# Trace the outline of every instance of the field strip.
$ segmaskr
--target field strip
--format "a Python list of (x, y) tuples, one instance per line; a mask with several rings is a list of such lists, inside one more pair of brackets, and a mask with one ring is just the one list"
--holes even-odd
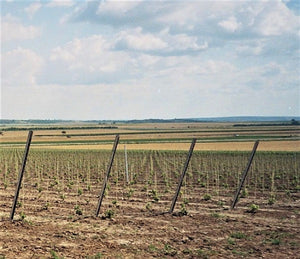
[[(219, 142), (201, 143), (197, 143), (194, 150), (203, 151), (251, 151), (254, 143), (254, 142)], [(154, 143), (132, 144), (126, 144), (126, 148), (130, 150), (188, 150), (191, 143), (176, 143)], [(300, 141), (261, 141), (258, 147), (258, 151), (300, 151)], [(100, 150), (98, 149), (111, 150), (112, 148), (112, 144), (97, 144), (93, 145), (89, 144), (69, 145), (50, 145), (37, 146), (33, 145), (32, 148), (43, 149), (51, 149), (74, 150), (78, 149), (85, 150)], [(125, 146), (120, 143), (119, 148)]]

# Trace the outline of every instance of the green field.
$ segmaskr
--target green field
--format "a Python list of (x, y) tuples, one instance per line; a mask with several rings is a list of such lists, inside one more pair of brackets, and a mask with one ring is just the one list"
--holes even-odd
[[(26, 171), (26, 179), (37, 188), (48, 189), (53, 181), (58, 181), (56, 188), (61, 190), (71, 182), (75, 183), (76, 189), (97, 188), (98, 183), (102, 181), (110, 156), (110, 151), (74, 150), (52, 150), (32, 149), (29, 154)], [(204, 191), (214, 193), (233, 191), (238, 183), (240, 175), (246, 166), (250, 152), (207, 152), (195, 151), (188, 169), (186, 183), (187, 189), (200, 188)], [(285, 192), (294, 192), (300, 189), (299, 177), (300, 167), (298, 162), (300, 158), (300, 152), (257, 152), (246, 182), (246, 187), (251, 193), (268, 195)], [(127, 150), (130, 178), (133, 188), (135, 184), (154, 185), (162, 191), (171, 190), (169, 186), (174, 186), (177, 182), (185, 161), (187, 152), (181, 151), (139, 151)], [(6, 148), (0, 151), (0, 169), (1, 175), (0, 182), (3, 189), (15, 184), (20, 166), (23, 150)], [(111, 181), (125, 183), (125, 167), (124, 150), (118, 150), (112, 169)]]

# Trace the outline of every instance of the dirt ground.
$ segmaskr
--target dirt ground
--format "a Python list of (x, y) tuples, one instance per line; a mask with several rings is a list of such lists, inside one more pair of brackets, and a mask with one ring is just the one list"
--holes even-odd
[[(149, 195), (140, 191), (135, 191), (131, 197), (125, 197), (118, 194), (105, 197), (99, 216), (94, 216), (98, 198), (83, 195), (79, 198), (71, 195), (62, 200), (57, 199), (57, 193), (49, 191), (46, 197), (40, 199), (34, 192), (20, 200), (24, 203), (23, 208), (17, 208), (14, 221), (8, 220), (13, 196), (13, 190), (6, 190), (0, 189), (0, 258), (172, 258), (299, 258), (300, 247), (299, 202), (300, 198), (299, 194), (295, 193), (276, 201), (273, 205), (269, 205), (265, 197), (250, 197), (241, 199), (234, 210), (228, 209), (233, 196), (213, 197), (209, 200), (205, 200), (202, 195), (187, 197), (189, 201), (184, 208), (182, 200), (178, 201), (173, 214), (163, 213), (168, 211), (173, 192), (165, 196), (161, 195), (158, 201), (149, 199)], [(254, 213), (248, 212), (250, 203), (259, 204), (259, 209)], [(20, 215), (20, 211), (24, 211), (24, 220)], [(76, 211), (76, 205), (83, 210)], [(187, 216), (183, 213), (186, 208)], [(108, 214), (110, 210), (114, 215)]]

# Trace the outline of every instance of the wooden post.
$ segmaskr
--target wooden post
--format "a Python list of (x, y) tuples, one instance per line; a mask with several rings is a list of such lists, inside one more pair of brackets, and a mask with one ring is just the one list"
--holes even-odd
[(18, 181), (17, 185), (14, 199), (12, 207), (10, 216), (10, 220), (12, 221), (14, 216), (16, 206), (19, 194), (20, 189), (22, 182), (23, 176), (25, 169), (26, 164), (30, 146), (33, 133), (33, 131), (29, 131), (26, 145), (24, 154), (22, 166), (20, 172), (19, 171)]
[(196, 139), (193, 139), (191, 144), (190, 147), (189, 153), (188, 153), (186, 162), (185, 163), (181, 176), (181, 177), (178, 184), (177, 189), (173, 198), (170, 210), (169, 209), (169, 213), (173, 213), (174, 208), (176, 204), (177, 199), (182, 185), (184, 177), (186, 173), (189, 163), (190, 160), (193, 152), (194, 147), (196, 143)]
[(125, 166), (126, 180), (127, 184), (129, 184), (129, 178), (128, 169), (128, 165), (127, 154), (126, 145), (124, 145), (125, 160)]
[(102, 189), (99, 199), (96, 212), (96, 217), (98, 216), (101, 206), (105, 191), (107, 183), (109, 177), (113, 162), (116, 151), (119, 141), (119, 135), (116, 135), (115, 142), (114, 140), (114, 145), (112, 151), (110, 162), (107, 169), (106, 176), (105, 176)]
[(240, 183), (235, 195), (234, 198), (233, 202), (231, 206), (231, 209), (235, 209), (234, 208), (238, 200), (238, 197), (242, 188), (248, 172), (249, 170), (258, 146), (259, 142), (258, 139), (254, 144), (252, 152), (249, 159), (246, 169), (244, 171), (240, 180)]

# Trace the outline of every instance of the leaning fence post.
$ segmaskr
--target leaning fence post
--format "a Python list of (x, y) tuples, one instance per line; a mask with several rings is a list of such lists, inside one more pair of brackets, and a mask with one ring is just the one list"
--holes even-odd
[(257, 140), (254, 145), (253, 148), (252, 152), (249, 159), (246, 169), (244, 171), (240, 180), (240, 183), (235, 195), (234, 198), (233, 202), (231, 206), (231, 209), (235, 209), (234, 208), (238, 200), (238, 197), (242, 188), (248, 172), (249, 170), (258, 146), (259, 142), (259, 140)]
[(110, 160), (110, 162), (107, 169), (106, 176), (105, 176), (102, 189), (99, 199), (96, 212), (96, 217), (98, 216), (101, 206), (105, 191), (107, 183), (109, 177), (113, 162), (116, 151), (118, 145), (119, 139), (119, 135), (116, 135), (116, 137), (114, 143)]
[(173, 198), (170, 210), (169, 209), (169, 213), (173, 213), (174, 208), (180, 191), (183, 181), (184, 177), (188, 167), (189, 163), (190, 160), (193, 152), (194, 147), (196, 143), (196, 139), (194, 138), (192, 141), (189, 152), (187, 156), (187, 160), (186, 161), (182, 172), (181, 177), (178, 184), (177, 189)]
[(19, 171), (18, 181), (15, 194), (13, 203), (10, 216), (10, 220), (12, 221), (14, 216), (16, 206), (18, 198), (21, 185), (23, 176), (25, 169), (27, 158), (29, 151), (30, 146), (33, 133), (33, 131), (29, 131), (26, 145), (24, 154), (22, 166), (20, 172)]

